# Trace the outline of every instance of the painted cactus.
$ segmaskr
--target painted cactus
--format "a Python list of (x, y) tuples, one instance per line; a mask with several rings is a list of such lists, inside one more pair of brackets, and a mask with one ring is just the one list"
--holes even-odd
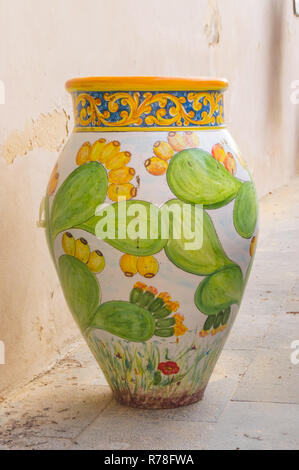
[(258, 215), (257, 197), (254, 185), (252, 182), (245, 182), (240, 189), (236, 197), (234, 208), (233, 216), (234, 222), (235, 227), (240, 236), (244, 238), (250, 238), (254, 234), (256, 227)]
[(129, 341), (140, 342), (148, 341), (154, 336), (166, 338), (174, 335), (174, 327), (176, 323), (175, 317), (171, 316), (172, 312), (172, 305), (161, 297), (157, 296), (157, 290), (154, 288), (145, 289), (141, 283), (137, 283), (131, 291), (129, 301), (112, 301), (104, 303), (98, 308), (91, 324), (91, 328), (99, 328)]
[(180, 199), (188, 203), (202, 204), (204, 207), (209, 209), (218, 208), (230, 202), (236, 195), (242, 184), (242, 183), (214, 159), (209, 153), (199, 149), (188, 149), (180, 152), (175, 155), (170, 162), (167, 172), (167, 180), (170, 188), (175, 195)]
[[(82, 333), (102, 368), (117, 399), (127, 404), (145, 407), (169, 407), (192, 403), (202, 398), (203, 393), (239, 307), (253, 261), (257, 237), (257, 200), (253, 182), (238, 148), (223, 125), (223, 90), (227, 84), (220, 80), (201, 87), (201, 82), (192, 81), (192, 91), (172, 89), (168, 92), (158, 90), (146, 92), (142, 82), (137, 90), (109, 91), (103, 88), (95, 91), (93, 78), (89, 86), (84, 81), (83, 94), (76, 81), (69, 87), (74, 99), (76, 132), (71, 136), (72, 144), (66, 146), (52, 172), (45, 197), (45, 223), (48, 245), (58, 273), (67, 303)], [(106, 86), (107, 82), (96, 79), (100, 86)], [(156, 287), (145, 285), (150, 278)], [(169, 292), (173, 293), (180, 302), (172, 300)], [(147, 127), (148, 132), (140, 133), (141, 127)]]
[[(232, 264), (232, 262), (226, 255), (222, 247), (211, 219), (205, 210), (199, 211), (190, 210), (190, 215), (184, 215), (184, 223), (189, 224), (194, 227), (197, 232), (202, 234), (202, 242), (200, 248), (194, 249), (185, 248), (189, 241), (182, 232), (181, 238), (174, 239), (171, 235), (165, 247), (165, 253), (172, 262), (181, 269), (190, 273), (204, 276), (210, 274), (224, 266)], [(184, 205), (180, 200), (173, 200), (166, 204), (170, 207), (175, 204)], [(191, 217), (190, 221), (186, 218)], [(176, 224), (176, 219), (173, 224)]]
[(157, 296), (157, 290), (152, 287), (148, 289), (141, 283), (137, 283), (131, 291), (129, 301), (109, 301), (99, 305), (100, 299), (100, 289), (96, 278), (85, 263), (70, 255), (62, 255), (59, 259), (59, 272), (61, 282), (67, 302), (81, 330), (85, 332), (91, 329), (101, 329), (129, 341), (138, 342), (149, 341), (153, 336), (164, 337), (174, 336), (176, 320), (171, 314), (177, 309), (178, 304), (166, 300), (161, 296)]

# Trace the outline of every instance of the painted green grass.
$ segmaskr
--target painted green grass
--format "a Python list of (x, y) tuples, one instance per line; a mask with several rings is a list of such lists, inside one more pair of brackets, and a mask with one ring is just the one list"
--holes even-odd
[[(177, 344), (171, 353), (168, 347), (163, 348), (163, 343), (157, 341), (135, 344), (113, 337), (105, 342), (91, 333), (88, 342), (105, 375), (108, 382), (113, 390), (118, 393), (128, 393), (132, 395), (141, 393), (160, 392), (167, 396), (186, 391), (190, 395), (205, 387), (221, 352), (224, 340), (223, 336), (215, 340), (212, 346), (202, 346), (197, 331), (194, 335), (194, 339), (189, 346)], [(164, 375), (158, 368), (159, 364), (170, 361), (177, 364), (179, 370), (176, 374)]]

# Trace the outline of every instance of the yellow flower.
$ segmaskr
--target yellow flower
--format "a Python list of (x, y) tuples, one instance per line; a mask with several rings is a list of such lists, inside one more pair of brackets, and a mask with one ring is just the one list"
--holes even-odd
[(182, 323), (178, 324), (176, 324), (174, 328), (174, 331), (176, 337), (181, 336), (185, 334), (188, 330), (188, 328)]
[(210, 332), (210, 330), (201, 330), (201, 333), (200, 331), (199, 336), (203, 338), (207, 336)]
[(167, 292), (161, 292), (160, 294), (159, 292), (158, 298), (160, 298), (165, 302), (170, 301), (171, 299), (171, 297), (169, 293)]
[(168, 306), (172, 312), (173, 312), (177, 311), (180, 306), (179, 302), (175, 301), (171, 302), (173, 301), (167, 301), (165, 302), (166, 306)]
[(158, 291), (157, 290), (155, 287), (151, 286), (150, 286), (146, 288), (147, 291), (155, 295), (156, 295)]
[(184, 320), (184, 316), (177, 313), (177, 314), (174, 315), (174, 317), (176, 321), (176, 323), (182, 323)]
[(176, 323), (174, 327), (174, 332), (176, 337), (184, 335), (188, 330), (188, 328), (183, 324), (184, 318), (185, 317), (179, 314), (175, 314), (174, 316)]
[(134, 288), (139, 288), (137, 289), (145, 290), (147, 287), (147, 285), (139, 281), (134, 284)]

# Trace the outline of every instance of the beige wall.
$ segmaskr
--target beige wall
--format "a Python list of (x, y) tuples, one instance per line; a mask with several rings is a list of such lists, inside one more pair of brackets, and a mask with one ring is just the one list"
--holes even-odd
[(73, 76), (100, 75), (218, 75), (227, 77), (231, 83), (225, 103), (227, 121), (253, 172), (261, 195), (286, 182), (294, 172), (299, 142), (298, 107), (290, 103), (291, 81), (299, 79), (299, 19), (293, 16), (291, 0), (218, 0), (218, 12), (213, 10), (217, 2), (204, 0), (55, 0), (48, 2), (37, 0), (0, 0), (0, 78), (6, 86), (6, 103), (0, 106), (0, 175), (1, 246), (0, 251), (0, 339), (6, 344), (6, 366), (0, 365), (0, 395), (48, 367), (77, 335), (77, 329), (70, 320), (45, 243), (43, 230), (36, 228), (39, 205), (52, 167), (57, 157), (57, 148), (64, 142), (69, 124), (67, 116), (71, 114), (70, 99), (64, 90), (64, 81)]

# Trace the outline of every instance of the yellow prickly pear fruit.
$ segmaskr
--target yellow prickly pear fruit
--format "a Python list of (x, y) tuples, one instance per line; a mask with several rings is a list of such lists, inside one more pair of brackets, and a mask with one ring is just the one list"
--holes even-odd
[(174, 151), (173, 149), (168, 142), (160, 141), (158, 141), (154, 144), (153, 149), (153, 150), (156, 156), (164, 160), (168, 160), (174, 155)]
[(134, 176), (135, 175), (135, 171), (133, 168), (125, 166), (125, 167), (109, 171), (108, 178), (109, 183), (122, 184), (129, 183)]
[(92, 272), (97, 273), (102, 272), (105, 266), (105, 259), (101, 251), (97, 250), (96, 250), (92, 252), (91, 251), (88, 261), (87, 266)]
[(102, 138), (101, 138), (94, 142), (94, 143), (91, 148), (89, 157), (90, 159), (90, 161), (99, 161), (100, 157), (100, 155), (106, 143), (106, 139)]
[(120, 267), (121, 269), (127, 277), (133, 277), (137, 272), (137, 257), (132, 255), (126, 254), (125, 254), (121, 257), (120, 262)]
[(144, 276), (146, 278), (150, 278), (154, 277), (157, 273), (159, 269), (159, 264), (155, 257), (151, 256), (148, 256), (144, 257), (139, 257), (137, 260), (137, 269), (140, 275)]
[(212, 154), (214, 158), (218, 161), (222, 163), (224, 163), (224, 162), (226, 158), (226, 153), (222, 145), (218, 143), (219, 144), (215, 144), (212, 148)]
[(105, 165), (108, 170), (112, 170), (119, 169), (123, 167), (128, 164), (131, 158), (131, 154), (130, 152), (124, 151), (125, 152), (120, 152), (109, 157), (105, 160)]
[(130, 183), (123, 184), (119, 185), (112, 183), (108, 185), (107, 196), (113, 201), (118, 201), (120, 197), (124, 198), (128, 200), (136, 196), (137, 192), (136, 187)]
[(90, 254), (90, 250), (89, 246), (87, 242), (84, 238), (80, 238), (76, 240), (75, 245), (75, 257), (84, 263), (87, 263), (89, 259)]
[(168, 166), (168, 162), (159, 158), (160, 157), (153, 157), (151, 158), (146, 160), (144, 164), (145, 167), (148, 172), (153, 175), (158, 176), (163, 175), (167, 170)]
[(78, 151), (76, 158), (76, 161), (77, 165), (81, 165), (89, 161), (90, 157), (91, 146), (90, 142), (84, 142)]
[(62, 241), (62, 245), (63, 249), (66, 254), (74, 256), (75, 254), (75, 244), (76, 244), (75, 240), (73, 236), (70, 232), (66, 232), (63, 234)]
[(169, 132), (168, 137), (168, 141), (171, 147), (177, 152), (184, 150), (186, 148), (186, 144), (183, 135), (180, 134), (176, 132)]
[(185, 131), (183, 135), (186, 146), (190, 148), (197, 148), (199, 145), (199, 138), (197, 134), (196, 134), (192, 131)]
[(106, 161), (107, 159), (112, 157), (116, 154), (119, 153), (120, 146), (120, 142), (119, 142), (115, 140), (106, 144), (103, 148), (99, 157), (99, 161), (105, 165), (106, 165)]

